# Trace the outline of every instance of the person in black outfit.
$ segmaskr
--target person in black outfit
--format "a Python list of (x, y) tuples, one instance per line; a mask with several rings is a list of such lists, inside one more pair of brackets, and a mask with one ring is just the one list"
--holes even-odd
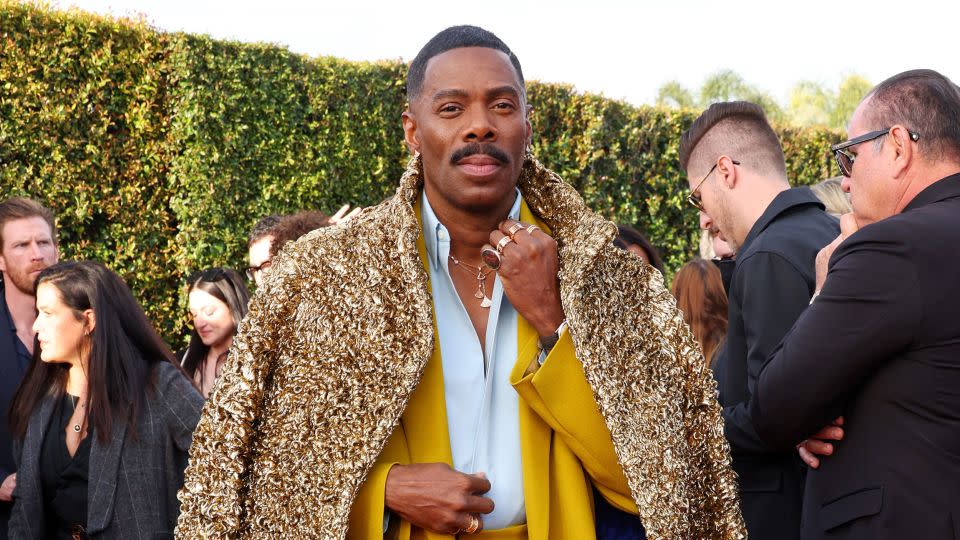
[(11, 198), (0, 203), (0, 270), (4, 279), (0, 283), (0, 407), (5, 417), (0, 424), (0, 540), (6, 540), (8, 523), (13, 505), (12, 494), (16, 484), (16, 468), (13, 455), (13, 445), (7, 415), (10, 402), (31, 361), (34, 347), (34, 332), (32, 328), (36, 316), (34, 282), (38, 271), (57, 262), (58, 257), (56, 229), (53, 212), (35, 201), (23, 198)]
[(770, 445), (786, 449), (816, 434), (819, 428), (842, 416), (843, 428), (829, 427), (816, 436), (835, 430), (843, 438), (818, 452), (829, 453), (807, 474), (802, 539), (960, 539), (960, 254), (960, 90), (949, 79), (934, 71), (918, 70), (899, 74), (875, 87), (859, 105), (849, 123), (850, 140), (832, 147), (845, 178), (842, 185), (851, 195), (853, 213), (841, 217), (842, 234), (818, 255), (818, 294), (762, 370), (749, 410), (761, 437)]
[(50, 539), (103, 538), (172, 538), (179, 510), (176, 494), (182, 485), (187, 453), (204, 401), (147, 319), (122, 279), (99, 263), (86, 261), (60, 263), (41, 271), (36, 282), (37, 333), (38, 351), (11, 404), (11, 425), (18, 478), (9, 530), (11, 538)]
[(795, 451), (788, 448), (773, 449), (762, 441), (753, 428), (748, 406), (761, 366), (809, 302), (814, 291), (815, 279), (814, 261), (819, 249), (839, 234), (838, 220), (825, 213), (822, 204), (807, 187), (790, 189), (780, 142), (759, 106), (745, 102), (715, 103), (694, 122), (680, 142), (680, 163), (688, 175), (691, 202), (701, 211), (701, 228), (717, 231), (737, 254), (728, 292), (728, 325), (725, 343), (713, 364), (733, 466), (738, 475), (742, 511), (750, 539), (790, 540), (799, 538), (804, 469)]

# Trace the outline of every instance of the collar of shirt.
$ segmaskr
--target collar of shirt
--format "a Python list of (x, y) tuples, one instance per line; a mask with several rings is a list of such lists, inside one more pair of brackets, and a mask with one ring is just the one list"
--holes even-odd
[[(421, 201), (424, 241), (430, 263), (434, 271), (447, 267), (444, 263), (449, 254), (450, 235), (447, 229), (439, 220), (432, 209), (423, 189), (421, 196)], [(515, 189), (515, 200), (508, 214), (509, 219), (519, 220), (521, 201), (521, 195), (519, 189)], [(441, 249), (441, 245), (446, 249)]]

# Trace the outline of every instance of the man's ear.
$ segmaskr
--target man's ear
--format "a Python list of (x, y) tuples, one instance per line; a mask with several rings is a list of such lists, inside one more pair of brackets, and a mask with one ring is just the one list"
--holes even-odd
[(910, 133), (908, 129), (903, 126), (898, 124), (891, 128), (889, 138), (892, 142), (894, 154), (894, 177), (900, 177), (914, 160), (918, 157), (915, 144), (917, 137)]
[(721, 155), (718, 159), (717, 169), (715, 173), (718, 177), (718, 181), (722, 183), (727, 189), (733, 189), (736, 185), (738, 181), (738, 171), (736, 166), (731, 158), (725, 155)]
[(525, 107), (525, 114), (526, 136), (526, 145), (528, 149), (532, 146), (532, 124), (530, 119), (533, 109), (532, 105), (526, 104)]
[(420, 145), (417, 130), (417, 124), (414, 114), (408, 109), (402, 113), (402, 122), (404, 133), (404, 139), (410, 151), (416, 153), (420, 151)]

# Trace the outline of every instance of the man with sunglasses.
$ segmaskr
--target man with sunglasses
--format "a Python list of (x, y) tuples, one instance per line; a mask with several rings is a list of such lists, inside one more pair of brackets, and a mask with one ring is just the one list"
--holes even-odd
[(735, 250), (736, 258), (729, 285), (728, 324), (727, 338), (714, 364), (727, 438), (731, 446), (734, 470), (738, 473), (742, 512), (751, 539), (789, 540), (799, 538), (803, 480), (802, 466), (792, 449), (772, 449), (762, 442), (753, 427), (747, 407), (763, 363), (808, 304), (814, 289), (814, 260), (818, 251), (839, 233), (837, 220), (824, 212), (823, 206), (808, 187), (790, 189), (780, 142), (759, 106), (745, 102), (716, 103), (703, 113), (683, 136), (680, 147), (680, 163), (688, 175), (691, 202), (701, 213), (700, 227), (717, 233)]
[[(897, 74), (874, 88), (857, 107), (848, 127), (851, 140), (833, 146), (854, 211), (841, 218), (842, 234), (820, 254), (830, 265), (817, 273), (819, 293), (763, 369), (749, 409), (758, 431), (769, 444), (786, 449), (809, 437), (828, 435), (840, 443), (803, 446), (825, 455), (807, 476), (802, 537), (806, 539), (956, 539), (960, 533), (960, 336), (960, 254), (960, 89), (946, 77), (928, 69)], [(842, 416), (842, 427), (819, 428)]]

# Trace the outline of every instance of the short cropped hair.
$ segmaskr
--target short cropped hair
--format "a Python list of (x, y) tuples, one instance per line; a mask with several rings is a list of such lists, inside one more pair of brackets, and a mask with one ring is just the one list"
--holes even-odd
[(739, 161), (744, 166), (761, 173), (786, 179), (785, 161), (779, 138), (770, 125), (761, 107), (753, 103), (741, 101), (715, 103), (699, 116), (681, 138), (679, 156), (681, 168), (689, 173), (690, 169), (707, 169), (705, 163), (714, 160), (722, 154), (729, 155), (731, 159)]
[(261, 239), (272, 234), (272, 229), (276, 227), (280, 222), (281, 218), (277, 215), (267, 215), (258, 220), (251, 231), (248, 237), (248, 248)]
[(53, 212), (38, 202), (31, 199), (19, 197), (12, 197), (0, 203), (0, 250), (4, 244), (2, 234), (4, 226), (11, 221), (36, 217), (40, 217), (49, 225), (52, 239), (55, 245), (57, 244), (57, 230)]
[(430, 59), (443, 53), (454, 49), (472, 47), (483, 47), (500, 51), (507, 55), (516, 72), (521, 87), (521, 91), (525, 97), (525, 83), (520, 63), (516, 56), (503, 41), (491, 32), (479, 27), (467, 25), (448, 27), (436, 35), (423, 47), (411, 63), (408, 71), (406, 89), (408, 102), (415, 100), (419, 95), (424, 81), (427, 65)]
[(918, 153), (926, 159), (940, 159), (944, 156), (960, 162), (960, 89), (951, 80), (934, 70), (918, 69), (897, 74), (878, 84), (863, 100), (871, 100), (864, 116), (874, 129), (883, 129), (899, 124), (919, 134)]

